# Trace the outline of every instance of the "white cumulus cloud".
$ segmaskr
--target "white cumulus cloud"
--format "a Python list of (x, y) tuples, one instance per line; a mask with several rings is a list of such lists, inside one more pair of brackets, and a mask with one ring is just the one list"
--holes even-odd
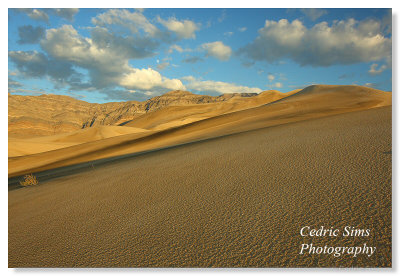
[(238, 93), (259, 93), (263, 91), (256, 87), (250, 87), (238, 85), (237, 84), (218, 81), (204, 80), (199, 80), (192, 76), (187, 76), (182, 79), (189, 83), (185, 85), (188, 90), (192, 91), (205, 92), (209, 92), (221, 94)]
[(187, 39), (191, 38), (195, 38), (195, 33), (199, 28), (198, 24), (190, 20), (184, 20), (180, 21), (175, 18), (170, 18), (167, 20), (163, 20), (162, 18), (158, 17), (158, 21), (163, 25), (169, 30), (177, 34), (178, 37)]
[(164, 77), (158, 72), (150, 68), (146, 69), (140, 69), (130, 68), (129, 72), (125, 73), (121, 79), (119, 84), (124, 87), (129, 89), (150, 90), (159, 87), (165, 88), (171, 90), (176, 90), (180, 89), (184, 90), (185, 88), (180, 80), (176, 79), (169, 79)]
[(206, 43), (202, 44), (200, 47), (206, 51), (206, 55), (214, 57), (222, 61), (227, 61), (230, 57), (232, 53), (232, 49), (228, 46), (224, 44), (220, 41), (214, 41), (216, 42)]
[(156, 26), (150, 23), (146, 17), (139, 11), (131, 12), (125, 9), (111, 9), (92, 18), (92, 23), (98, 26), (117, 25), (123, 26), (129, 29), (133, 33), (137, 33), (140, 29), (152, 36), (156, 35), (159, 31)]

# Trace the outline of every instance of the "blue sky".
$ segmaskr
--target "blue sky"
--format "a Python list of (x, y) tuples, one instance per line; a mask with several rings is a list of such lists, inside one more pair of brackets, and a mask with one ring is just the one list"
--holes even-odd
[(8, 16), (9, 83), (8, 91), (13, 94), (36, 95), (47, 93), (67, 95), (90, 102), (99, 102), (135, 100), (142, 101), (175, 89), (187, 90), (199, 94), (218, 95), (222, 93), (251, 92), (256, 93), (271, 89), (286, 92), (313, 84), (353, 84), (367, 86), (387, 91), (392, 91), (391, 9), (385, 9), (75, 9), (9, 9)]

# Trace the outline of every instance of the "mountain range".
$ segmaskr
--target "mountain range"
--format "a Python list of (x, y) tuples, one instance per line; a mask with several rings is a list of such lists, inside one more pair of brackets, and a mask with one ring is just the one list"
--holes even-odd
[(244, 94), (224, 94), (216, 97), (204, 95), (199, 95), (193, 94), (187, 91), (172, 91), (163, 95), (152, 98), (143, 102), (134, 101), (120, 102), (113, 102), (101, 104), (85, 102), (68, 96), (48, 94), (37, 96), (8, 95), (8, 118), (9, 137), (22, 138), (44, 136), (65, 133), (94, 126), (109, 125), (118, 126), (133, 120), (144, 114), (164, 108), (168, 106), (179, 106), (221, 102), (229, 101), (233, 99), (254, 97), (258, 94), (242, 93)]

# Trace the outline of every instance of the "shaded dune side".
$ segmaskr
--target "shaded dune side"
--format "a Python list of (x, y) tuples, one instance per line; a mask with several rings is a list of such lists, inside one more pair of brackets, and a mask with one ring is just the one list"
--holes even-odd
[(131, 127), (111, 126), (95, 126), (93, 127), (87, 128), (72, 132), (55, 135), (39, 137), (28, 139), (9, 138), (8, 149), (8, 156), (12, 157), (35, 154), (67, 147), (75, 145), (114, 137), (122, 135), (145, 132), (148, 130)]
[(109, 157), (161, 148), (230, 134), (315, 118), (384, 106), (391, 105), (391, 93), (357, 86), (339, 86), (319, 85), (306, 88), (290, 96), (266, 105), (226, 114), (199, 121), (174, 128), (156, 132), (136, 134), (130, 134), (87, 143), (66, 148), (29, 156), (12, 158), (9, 159), (9, 177), (17, 176), (29, 172), (35, 172), (78, 163)]

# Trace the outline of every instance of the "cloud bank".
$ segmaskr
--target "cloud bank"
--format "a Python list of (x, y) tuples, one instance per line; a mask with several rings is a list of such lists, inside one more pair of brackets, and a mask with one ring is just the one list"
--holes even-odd
[(91, 38), (87, 38), (80, 36), (76, 30), (70, 25), (65, 25), (57, 29), (49, 29), (41, 43), (42, 48), (52, 57), (56, 59), (65, 61), (88, 70), (92, 85), (96, 88), (100, 89), (117, 85), (129, 89), (147, 90), (154, 89), (183, 89), (182, 83), (176, 79), (169, 79), (160, 75), (161, 74), (151, 68), (145, 69), (136, 69), (129, 64), (129, 60), (151, 56), (154, 54), (150, 50), (155, 49), (158, 45), (151, 40), (145, 38), (141, 39), (130, 37), (122, 37), (111, 33), (106, 29), (101, 27), (91, 28)]
[(303, 66), (307, 65), (316, 66), (328, 66), (338, 64), (354, 64), (354, 63), (375, 61), (385, 59), (390, 59), (391, 55), (391, 38), (383, 36), (382, 30), (385, 28), (380, 21), (372, 20), (367, 20), (359, 22), (353, 19), (335, 21), (330, 25), (326, 22), (319, 23), (310, 28), (305, 27), (302, 22), (298, 20), (289, 21), (284, 18), (278, 21), (266, 20), (265, 26), (258, 31), (259, 35), (254, 41), (239, 50), (239, 54), (243, 55), (254, 61), (265, 61), (271, 63), (283, 59), (290, 59)]

